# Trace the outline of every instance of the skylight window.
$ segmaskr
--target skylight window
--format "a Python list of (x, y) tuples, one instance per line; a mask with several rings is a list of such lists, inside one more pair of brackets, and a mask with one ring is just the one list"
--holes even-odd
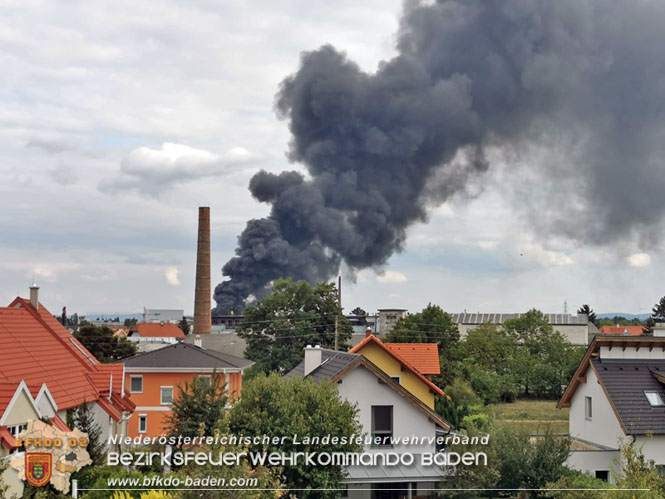
[(665, 406), (665, 402), (663, 400), (661, 396), (658, 392), (648, 392), (644, 392), (648, 400), (650, 405), (654, 407), (659, 406)]

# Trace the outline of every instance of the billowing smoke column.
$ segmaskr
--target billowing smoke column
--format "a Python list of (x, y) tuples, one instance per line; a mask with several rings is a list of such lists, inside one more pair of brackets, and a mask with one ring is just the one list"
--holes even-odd
[(397, 41), (398, 54), (370, 75), (329, 45), (303, 55), (300, 70), (283, 81), (275, 103), (292, 131), (289, 158), (306, 166), (309, 177), (290, 171), (276, 175), (261, 171), (250, 181), (252, 196), (273, 206), (268, 218), (250, 221), (240, 237), (236, 255), (222, 269), (229, 279), (216, 287), (217, 312), (244, 308), (246, 297), (266, 294), (270, 281), (283, 275), (314, 282), (332, 277), (343, 261), (352, 269), (381, 265), (405, 244), (405, 229), (414, 222), (426, 220), (427, 210), (463, 190), (471, 178), (488, 170), (487, 150), (510, 151), (511, 158), (541, 158), (529, 166), (541, 181), (538, 196), (524, 196), (525, 212), (534, 214), (540, 227), (585, 243), (604, 244), (620, 235), (649, 242), (649, 229), (658, 226), (665, 210), (665, 150), (665, 2), (610, 0), (504, 0), (500, 1), (452, 0), (429, 5), (407, 1)]

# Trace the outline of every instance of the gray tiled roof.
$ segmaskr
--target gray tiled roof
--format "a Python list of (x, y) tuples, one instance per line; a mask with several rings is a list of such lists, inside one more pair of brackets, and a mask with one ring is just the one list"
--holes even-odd
[[(321, 365), (312, 371), (308, 376), (317, 381), (331, 379), (362, 355), (325, 349), (322, 349), (322, 360)], [(286, 377), (303, 376), (304, 370), (304, 360), (284, 376)]]
[(143, 353), (121, 361), (127, 367), (156, 368), (193, 368), (242, 369), (247, 368), (255, 363), (246, 359), (214, 351), (181, 342), (152, 351)]
[(628, 434), (643, 435), (648, 433), (659, 434), (665, 434), (665, 407), (651, 407), (644, 393), (646, 391), (655, 391), (661, 394), (661, 399), (665, 400), (665, 387), (655, 377), (653, 373), (665, 374), (665, 360), (606, 360), (592, 358), (593, 365), (608, 393), (625, 427)]
[[(506, 320), (518, 318), (525, 314), (517, 313), (455, 313), (451, 315), (455, 324), (480, 324), (484, 323), (503, 324)], [(579, 315), (565, 314), (543, 314), (550, 324), (555, 325), (588, 325), (588, 320), (587, 316), (583, 314)]]
[[(204, 334), (200, 335), (202, 343), (202, 347), (205, 349), (232, 355), (236, 357), (243, 357), (246, 347), (246, 341), (235, 333), (224, 333), (222, 334)], [(189, 334), (183, 342), (193, 345), (196, 339), (194, 334)]]

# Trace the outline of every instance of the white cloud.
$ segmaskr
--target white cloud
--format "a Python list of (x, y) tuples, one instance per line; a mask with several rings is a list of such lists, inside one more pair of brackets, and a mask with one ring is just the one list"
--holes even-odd
[(627, 257), (627, 263), (632, 267), (645, 267), (651, 265), (651, 258), (649, 254), (645, 253), (636, 253)]
[(570, 265), (575, 263), (572, 257), (561, 251), (557, 251), (549, 250), (536, 243), (530, 243), (521, 254), (522, 256), (543, 266), (549, 267)]
[(188, 181), (206, 177), (217, 176), (230, 173), (235, 166), (246, 164), (256, 158), (250, 152), (241, 147), (235, 147), (220, 155), (201, 149), (197, 149), (183, 144), (164, 142), (160, 148), (138, 147), (131, 151), (121, 163), (120, 173), (113, 178), (103, 180), (100, 184), (100, 189), (105, 192), (135, 188), (143, 192), (153, 195), (157, 195), (179, 182)]
[(165, 269), (165, 276), (168, 283), (173, 286), (177, 286), (180, 285), (179, 274), (179, 268), (172, 266)]
[(403, 273), (395, 271), (389, 271), (389, 270), (375, 276), (377, 281), (382, 284), (387, 284), (402, 283), (408, 281), (407, 277)]

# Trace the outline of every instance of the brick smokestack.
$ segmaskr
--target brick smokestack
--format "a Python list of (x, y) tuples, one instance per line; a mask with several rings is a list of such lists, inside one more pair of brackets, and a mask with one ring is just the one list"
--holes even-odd
[(211, 334), (211, 275), (210, 252), (210, 207), (199, 207), (198, 238), (195, 293), (194, 316), (193, 334)]

